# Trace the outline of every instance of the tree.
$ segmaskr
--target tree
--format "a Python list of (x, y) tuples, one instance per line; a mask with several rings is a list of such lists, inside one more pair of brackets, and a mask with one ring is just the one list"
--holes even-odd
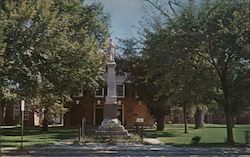
[(93, 90), (102, 79), (104, 72), (104, 58), (102, 54), (98, 53), (104, 42), (107, 38), (108, 32), (108, 16), (102, 12), (102, 7), (99, 3), (87, 6), (82, 4), (78, 1), (51, 0), (47, 1), (38, 0), (38, 1), (25, 0), (23, 1), (2, 1), (2, 8), (3, 12), (1, 16), (3, 20), (8, 20), (7, 25), (4, 31), (4, 42), (6, 45), (6, 54), (5, 59), (8, 60), (7, 66), (11, 67), (10, 72), (9, 80), (14, 81), (18, 86), (17, 91), (19, 98), (24, 98), (31, 103), (33, 109), (44, 110), (44, 130), (48, 130), (48, 121), (51, 116), (63, 113), (65, 112), (64, 105), (72, 95), (80, 90), (89, 91)]
[(197, 105), (196, 108), (195, 115), (194, 113), (195, 127), (193, 128), (198, 129), (203, 128), (204, 126), (205, 111), (206, 111), (204, 108), (208, 107), (204, 105)]
[(142, 47), (139, 46), (140, 44), (137, 40), (133, 39), (129, 39), (127, 40), (120, 40), (120, 48), (122, 53), (117, 59), (118, 64), (117, 69), (119, 73), (123, 73), (125, 72), (130, 75), (128, 75), (130, 80), (134, 82), (136, 84), (137, 94), (139, 95), (140, 99), (144, 101), (147, 105), (153, 115), (155, 116), (157, 124), (157, 130), (163, 130), (164, 128), (165, 110), (165, 104), (161, 102), (162, 99), (157, 98), (157, 101), (154, 97), (155, 95), (156, 86), (153, 86), (150, 81), (145, 82), (144, 77), (146, 71), (145, 70), (145, 66), (147, 66), (147, 62), (145, 58), (142, 54)]
[[(201, 74), (202, 69), (201, 66), (202, 63), (197, 62), (199, 57), (191, 53), (196, 48), (192, 45), (193, 41), (188, 38), (189, 29), (193, 26), (192, 19), (186, 18), (193, 16), (189, 10), (193, 9), (189, 7), (181, 13), (179, 18), (182, 18), (183, 20), (173, 18), (169, 20), (170, 16), (165, 13), (163, 14), (167, 16), (166, 20), (155, 18), (150, 28), (144, 28), (143, 47), (140, 52), (140, 55), (135, 56), (131, 60), (131, 54), (129, 60), (135, 61), (139, 64), (130, 63), (126, 65), (135, 65), (136, 70), (132, 70), (132, 76), (134, 76), (139, 90), (139, 94), (145, 102), (147, 102), (149, 108), (156, 119), (157, 123), (157, 130), (164, 130), (164, 120), (168, 106), (179, 105), (184, 108), (184, 116), (187, 115), (186, 109), (199, 100), (198, 95), (205, 87), (200, 87), (194, 86), (201, 81), (196, 76)], [(127, 46), (126, 53), (131, 51), (131, 42), (128, 41), (124, 44)], [(185, 116), (185, 126), (187, 126), (187, 118)], [(185, 131), (187, 134), (187, 127), (186, 127)], [(130, 45), (126, 45), (126, 44), (130, 43)]]
[[(179, 12), (173, 11), (175, 15), (171, 16), (164, 12), (166, 18), (162, 19), (155, 18), (150, 28), (144, 28), (144, 47), (142, 51), (142, 56), (144, 59), (143, 64), (144, 68), (140, 75), (142, 87), (147, 87), (147, 90), (143, 89), (144, 93), (141, 94), (145, 96), (146, 101), (150, 104), (152, 113), (161, 119), (165, 117), (167, 105), (174, 106), (178, 105), (183, 107), (185, 127), (185, 133), (187, 133), (187, 109), (191, 107), (192, 105), (201, 101), (204, 99), (201, 95), (206, 87), (204, 86), (196, 86), (196, 84), (202, 82), (201, 77), (206, 78), (202, 72), (203, 66), (207, 64), (203, 62), (198, 62), (199, 58), (196, 54), (192, 53), (195, 49), (194, 43), (200, 39), (189, 38), (190, 28), (198, 24), (194, 21), (195, 13), (190, 11), (193, 9), (191, 4), (186, 7), (186, 8)], [(148, 1), (158, 9), (162, 9), (156, 4)], [(169, 5), (173, 6), (172, 1)], [(161, 123), (165, 122), (162, 119)], [(162, 14), (163, 11), (159, 10)]]
[[(2, 28), (3, 28), (2, 26), (4, 25), (1, 25), (0, 30), (0, 87), (2, 90), (3, 86), (3, 77), (4, 79), (3, 74), (4, 73), (3, 66), (4, 60), (3, 56), (4, 50), (3, 38), (2, 34), (3, 32)], [(4, 111), (3, 105), (4, 104), (0, 103), (0, 114), (1, 118), (0, 119), (3, 120), (3, 121), (0, 121), (0, 124), (4, 123)], [(0, 97), (1, 101), (3, 98), (3, 94), (1, 91)]]
[[(172, 76), (176, 74), (180, 76), (186, 76), (193, 75), (196, 81), (203, 82), (201, 85), (208, 88), (201, 88), (195, 89), (195, 83), (188, 88), (190, 79), (181, 77), (176, 77), (179, 86), (174, 87), (178, 95), (188, 96), (190, 91), (194, 91), (194, 97), (188, 100), (200, 100), (205, 101), (214, 100), (223, 107), (226, 116), (227, 126), (227, 144), (234, 144), (232, 125), (236, 109), (242, 110), (250, 100), (242, 95), (242, 87), (239, 88), (247, 77), (239, 77), (242, 75), (246, 76), (246, 72), (249, 66), (249, 7), (250, 3), (247, 1), (224, 1), (211, 1), (205, 0), (195, 6), (193, 2), (189, 5), (183, 5), (174, 1), (169, 2), (177, 7), (169, 6), (173, 11), (173, 15), (169, 15), (158, 5), (154, 5), (167, 19), (154, 20), (152, 29), (145, 29), (146, 35), (145, 49), (151, 49), (152, 52), (146, 56), (149, 60), (147, 70), (152, 82), (159, 80), (162, 88), (169, 89), (169, 85), (164, 84), (165, 80), (170, 80), (170, 78), (160, 81), (160, 78), (166, 78), (166, 74)], [(185, 74), (180, 71), (175, 73), (163, 71), (173, 66), (173, 70), (178, 71), (178, 62), (174, 62), (165, 67), (167, 61), (171, 60), (171, 56), (166, 57), (171, 51), (175, 54), (179, 54), (177, 61), (181, 61), (181, 65), (190, 72)], [(200, 68), (201, 77), (192, 72), (192, 68)], [(204, 79), (207, 76), (212, 79)], [(236, 104), (242, 104), (240, 108)], [(158, 94), (161, 90), (157, 88)], [(181, 100), (177, 98), (177, 102)], [(152, 42), (152, 45), (147, 44)], [(147, 0), (151, 3), (153, 1)], [(188, 51), (186, 54), (184, 50)], [(167, 59), (166, 62), (162, 60)], [(153, 43), (152, 41), (158, 41)], [(152, 67), (150, 72), (150, 66)], [(185, 99), (181, 96), (180, 98)]]
[(4, 66), (6, 61), (5, 60), (4, 56), (6, 55), (5, 52), (5, 44), (3, 41), (4, 37), (3, 36), (3, 31), (6, 26), (5, 23), (1, 23), (0, 30), (0, 114), (1, 112), (0, 116), (2, 116), (1, 119), (2, 120), (0, 123), (5, 124), (6, 106), (12, 101), (16, 98), (16, 95), (14, 91), (15, 86), (14, 86), (10, 80), (8, 80), (8, 70), (9, 68)]
[(244, 63), (249, 61), (249, 27), (250, 21), (249, 16), (249, 7), (250, 3), (246, 1), (221, 1), (215, 1), (214, 3), (207, 1), (204, 2), (200, 13), (199, 14), (199, 19), (201, 22), (201, 26), (199, 31), (203, 34), (203, 40), (198, 43), (201, 44), (200, 52), (198, 52), (203, 58), (205, 60), (210, 63), (210, 68), (213, 68), (214, 72), (214, 76), (216, 81), (212, 88), (215, 88), (214, 93), (214, 100), (223, 107), (226, 118), (227, 130), (227, 144), (234, 144), (233, 131), (232, 127), (235, 113), (235, 108), (238, 108), (236, 100), (238, 101), (246, 100), (246, 97), (239, 97), (244, 90), (237, 90), (244, 79), (240, 79), (242, 74), (244, 76), (245, 72), (250, 63)]

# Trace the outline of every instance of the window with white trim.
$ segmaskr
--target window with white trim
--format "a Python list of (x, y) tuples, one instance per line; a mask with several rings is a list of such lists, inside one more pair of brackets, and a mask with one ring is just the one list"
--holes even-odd
[(95, 97), (104, 97), (104, 88), (102, 88), (98, 87), (100, 88), (96, 89), (95, 93)]
[(29, 120), (29, 111), (26, 109), (25, 108), (24, 115), (24, 119), (25, 121)]
[[(20, 105), (19, 104), (15, 104), (13, 108), (13, 120), (20, 119), (21, 117)], [(29, 120), (29, 113), (30, 113), (28, 109), (26, 107), (25, 109), (24, 114), (24, 118), (25, 122), (27, 120)]]
[(117, 86), (116, 84), (117, 96), (119, 98), (124, 98), (125, 96), (125, 85), (123, 84), (118, 84)]
[(13, 108), (13, 120), (17, 119), (20, 115), (20, 105), (15, 104)]

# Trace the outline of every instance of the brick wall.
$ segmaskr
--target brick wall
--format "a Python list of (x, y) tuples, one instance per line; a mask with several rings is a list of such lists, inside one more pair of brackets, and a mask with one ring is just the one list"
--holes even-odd
[[(21, 112), (19, 107), (18, 109), (19, 111), (15, 113), (14, 114), (15, 108), (14, 110), (14, 105), (9, 105), (6, 107), (5, 124), (6, 125), (14, 125), (21, 124)], [(32, 112), (26, 111), (25, 116), (24, 125), (29, 126), (34, 126), (34, 112)]]
[[(87, 95), (89, 96), (78, 97), (74, 98), (73, 102), (69, 104), (68, 105), (69, 113), (68, 111), (65, 115), (64, 120), (66, 126), (80, 126), (82, 117), (85, 117), (88, 126), (93, 126), (94, 122), (94, 109), (97, 108), (103, 108), (105, 104), (105, 97), (98, 97), (98, 98), (93, 95)], [(150, 126), (154, 125), (154, 120), (151, 115), (150, 112), (144, 103), (139, 101), (139, 99), (135, 97), (135, 89), (134, 84), (126, 84), (125, 89), (125, 98), (118, 98), (118, 102), (121, 102), (121, 105), (117, 105), (123, 108), (124, 125), (134, 125), (136, 118), (143, 118), (144, 120), (144, 124)], [(79, 100), (79, 104), (76, 104), (76, 100)], [(106, 89), (105, 91), (105, 95), (106, 97)]]

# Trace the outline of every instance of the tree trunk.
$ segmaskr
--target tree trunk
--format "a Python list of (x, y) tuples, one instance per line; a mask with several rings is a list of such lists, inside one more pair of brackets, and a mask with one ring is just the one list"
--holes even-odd
[(1, 104), (0, 111), (0, 125), (3, 125), (4, 124), (3, 120), (4, 122), (3, 117), (3, 108), (1, 103), (0, 106)]
[(44, 117), (42, 131), (43, 131), (47, 132), (48, 130), (48, 112), (46, 108), (44, 111)]
[(204, 126), (204, 111), (199, 108), (200, 107), (197, 107), (196, 112), (194, 116), (195, 122), (195, 129), (203, 128)]
[(0, 114), (1, 117), (0, 118), (0, 123), (1, 125), (5, 125), (6, 113), (6, 106), (2, 104), (1, 103)]
[(157, 131), (163, 131), (165, 126), (165, 115), (160, 115), (156, 117), (157, 127)]
[[(229, 98), (230, 98), (229, 93), (229, 88), (227, 79), (226, 75), (226, 71), (223, 71), (222, 74), (224, 74), (220, 76), (222, 87), (224, 95), (224, 103), (223, 101), (225, 115), (226, 117), (227, 133), (227, 141), (226, 141), (228, 145), (232, 145), (234, 144), (233, 131), (233, 117), (234, 119), (232, 112), (232, 108), (231, 104), (232, 105)], [(226, 68), (225, 70), (227, 70)]]
[(236, 120), (234, 116), (232, 116), (232, 127), (235, 128)]
[(225, 109), (226, 120), (227, 130), (227, 142), (226, 140), (227, 144), (232, 145), (234, 144), (233, 131), (233, 117), (230, 111), (229, 111)]
[(184, 119), (184, 123), (185, 129), (184, 133), (187, 134), (188, 133), (187, 130), (187, 109), (185, 104), (183, 108)]
[(3, 107), (3, 125), (5, 125), (6, 119), (6, 111), (7, 109), (5, 105)]

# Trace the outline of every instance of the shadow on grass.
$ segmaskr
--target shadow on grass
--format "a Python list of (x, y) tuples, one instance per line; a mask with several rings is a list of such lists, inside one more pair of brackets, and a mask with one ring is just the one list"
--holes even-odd
[(53, 143), (38, 143), (28, 146), (25, 147), (27, 148), (40, 147), (49, 146), (53, 145)]
[[(45, 146), (56, 142), (62, 140), (74, 138), (78, 137), (78, 130), (73, 128), (67, 128), (61, 127), (49, 128), (49, 132), (43, 132), (40, 127), (26, 127), (24, 131), (24, 144), (28, 147), (34, 147)], [(3, 137), (1, 142), (3, 147), (9, 147), (7, 146), (14, 147), (19, 147), (20, 140), (18, 139), (21, 134), (21, 132), (20, 128), (7, 128), (1, 130), (1, 134)]]
[[(5, 142), (7, 143), (14, 142), (21, 142), (21, 138), (20, 140), (2, 140), (2, 143), (6, 143)], [(29, 140), (23, 140), (23, 142), (32, 142)]]
[(169, 143), (165, 143), (165, 145), (170, 145), (178, 147), (247, 147), (247, 145), (238, 143), (236, 143), (233, 145), (228, 145), (225, 143), (207, 143), (191, 144), (192, 143), (188, 144), (183, 144)]
[(163, 131), (145, 131), (144, 133), (144, 137), (148, 138), (152, 138), (165, 137), (174, 137), (178, 136), (175, 134)]
[[(27, 149), (35, 147), (41, 147), (53, 145), (53, 143), (51, 142), (47, 142), (49, 143), (37, 143), (30, 145), (26, 145), (24, 142), (24, 148)], [(18, 145), (16, 142), (15, 145), (10, 143), (6, 143), (2, 144), (2, 148), (7, 147), (14, 147), (20, 149), (21, 148), (21, 144), (19, 141)]]
[[(1, 134), (5, 136), (14, 136), (21, 135), (21, 128), (19, 127), (15, 127), (17, 128), (7, 128), (1, 129)], [(37, 127), (28, 127), (24, 129), (24, 135), (34, 135), (41, 134), (41, 129)]]
[[(24, 129), (24, 135), (32, 135), (49, 134), (59, 133), (66, 134), (71, 134), (77, 132), (77, 129), (71, 128), (73, 129), (70, 129), (62, 127), (49, 128), (49, 131), (45, 132), (47, 131), (42, 131), (42, 128), (38, 127), (28, 127)], [(5, 129), (1, 129), (1, 134), (5, 136), (16, 136), (21, 134), (21, 128), (7, 128)]]
[(62, 140), (67, 139), (74, 138), (78, 137), (78, 133), (73, 132), (72, 134), (57, 134), (51, 137), (54, 137), (55, 139)]
[(218, 128), (226, 128), (226, 126), (206, 126), (203, 128), (215, 128), (213, 129)]

